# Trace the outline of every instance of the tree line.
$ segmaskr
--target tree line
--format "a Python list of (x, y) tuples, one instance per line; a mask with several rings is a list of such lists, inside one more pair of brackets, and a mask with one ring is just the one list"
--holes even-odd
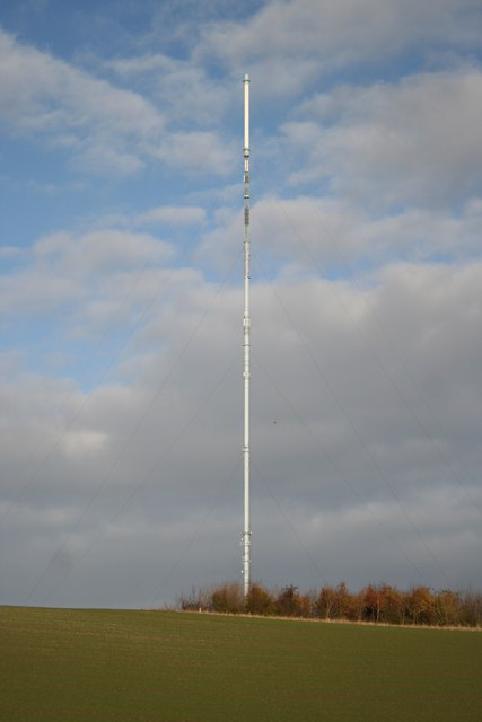
[(324, 586), (320, 589), (303, 593), (294, 584), (275, 590), (269, 590), (257, 582), (252, 585), (246, 601), (243, 597), (241, 585), (236, 583), (225, 583), (206, 590), (193, 589), (190, 595), (182, 596), (178, 601), (179, 607), (184, 610), (208, 611), (235, 614), (243, 613), (261, 615), (377, 623), (449, 626), (482, 626), (482, 593), (469, 591), (433, 590), (425, 586), (417, 586), (405, 591), (387, 584), (370, 584), (357, 592), (351, 592), (343, 581), (336, 586)]

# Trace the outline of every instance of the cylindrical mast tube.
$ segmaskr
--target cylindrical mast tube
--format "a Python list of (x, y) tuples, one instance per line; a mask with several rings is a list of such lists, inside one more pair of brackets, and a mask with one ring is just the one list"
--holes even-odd
[(243, 150), (244, 166), (243, 184), (244, 188), (244, 296), (243, 339), (244, 363), (243, 370), (244, 392), (244, 429), (243, 452), (244, 480), (244, 524), (242, 536), (242, 544), (243, 590), (245, 599), (249, 592), (251, 581), (251, 539), (252, 535), (250, 517), (250, 431), (249, 427), (250, 413), (249, 407), (250, 395), (250, 330), (251, 322), (249, 312), (250, 249), (249, 218), (249, 79), (246, 73), (244, 79), (244, 146)]

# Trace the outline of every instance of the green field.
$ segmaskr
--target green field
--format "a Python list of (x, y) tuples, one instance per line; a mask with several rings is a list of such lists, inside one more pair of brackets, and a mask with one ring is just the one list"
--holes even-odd
[(149, 611), (69, 610), (2, 607), (0, 611), (0, 722), (142, 722), (274, 721), (381, 722), (385, 720), (405, 722), (481, 721), (482, 717), (482, 633), (472, 632), (320, 624), (298, 621), (202, 615)]

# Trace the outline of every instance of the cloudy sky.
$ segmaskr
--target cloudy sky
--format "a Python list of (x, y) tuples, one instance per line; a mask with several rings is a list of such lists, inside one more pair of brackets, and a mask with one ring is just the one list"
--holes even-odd
[(0, 603), (30, 604), (140, 606), (169, 603), (192, 586), (240, 578), (242, 507), (241, 430), (242, 76), (249, 71), (252, 81), (253, 373), (253, 477), (254, 577), (272, 586), (293, 583), (306, 588), (346, 580), (353, 588), (372, 582), (480, 589), (482, 548), (482, 7), (479, 0), (276, 0), (235, 3), (230, 0), (95, 0), (5, 0), (0, 10), (0, 421)]

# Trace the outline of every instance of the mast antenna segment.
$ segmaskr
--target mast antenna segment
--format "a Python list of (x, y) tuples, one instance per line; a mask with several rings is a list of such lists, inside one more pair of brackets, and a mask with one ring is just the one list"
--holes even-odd
[(243, 350), (244, 414), (243, 461), (244, 477), (244, 525), (242, 535), (242, 558), (243, 588), (244, 598), (247, 598), (251, 583), (251, 550), (252, 534), (250, 516), (250, 413), (249, 405), (250, 399), (250, 380), (251, 376), (250, 361), (250, 332), (251, 324), (249, 304), (250, 258), (249, 175), (249, 76), (245, 73), (243, 82), (244, 90), (244, 142), (243, 153), (244, 163), (243, 186), (244, 208), (244, 303), (243, 326)]

